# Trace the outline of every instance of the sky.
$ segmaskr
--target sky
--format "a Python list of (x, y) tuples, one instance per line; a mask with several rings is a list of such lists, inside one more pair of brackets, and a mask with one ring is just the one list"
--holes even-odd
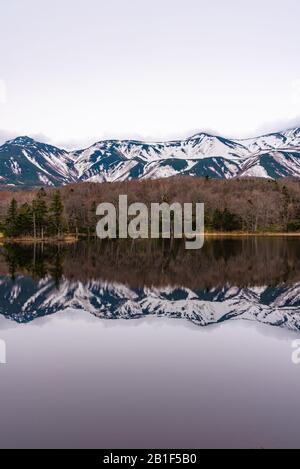
[(136, 138), (152, 141), (186, 137), (204, 131), (235, 138), (242, 138), (293, 127), (300, 126), (300, 30), (299, 26), (300, 0), (242, 0), (86, 0), (0, 0), (0, 143), (17, 135), (27, 135), (67, 147), (81, 147), (105, 138)]

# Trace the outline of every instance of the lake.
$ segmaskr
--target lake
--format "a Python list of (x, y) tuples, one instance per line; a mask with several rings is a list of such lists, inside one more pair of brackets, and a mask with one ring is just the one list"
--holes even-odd
[(82, 241), (68, 245), (28, 245), (8, 244), (0, 247), (0, 338), (6, 342), (6, 364), (0, 364), (0, 448), (7, 448), (247, 448), (270, 448), (299, 447), (300, 409), (298, 404), (300, 391), (300, 366), (292, 362), (292, 342), (300, 339), (300, 239), (291, 237), (242, 237), (238, 238), (207, 238), (201, 251), (185, 251), (183, 242), (152, 241)]

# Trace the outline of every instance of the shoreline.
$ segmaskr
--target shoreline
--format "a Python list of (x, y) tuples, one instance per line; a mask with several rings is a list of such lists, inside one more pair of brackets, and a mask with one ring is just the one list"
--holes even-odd
[(0, 238), (0, 242), (1, 244), (5, 243), (28, 244), (39, 244), (46, 243), (51, 244), (49, 243), (66, 244), (72, 244), (77, 242), (78, 241), (78, 237), (71, 235), (67, 235), (69, 236), (59, 237), (46, 237), (42, 238), (38, 237), (37, 238), (31, 237), (2, 237)]
[(207, 237), (281, 237), (300, 237), (300, 231), (298, 232), (205, 232), (204, 236)]
[[(54, 237), (35, 238), (33, 237), (0, 237), (0, 244), (7, 243), (32, 244), (50, 243), (65, 244), (73, 244), (77, 242), (81, 239), (86, 239), (88, 238), (85, 234), (79, 235), (68, 235), (61, 237), (54, 236)], [(300, 237), (300, 231), (298, 232), (205, 232), (204, 234), (205, 238), (222, 238), (261, 237)], [(99, 239), (94, 236), (88, 239)]]

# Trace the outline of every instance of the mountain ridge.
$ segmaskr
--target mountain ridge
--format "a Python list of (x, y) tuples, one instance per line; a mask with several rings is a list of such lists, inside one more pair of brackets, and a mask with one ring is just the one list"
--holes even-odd
[(169, 177), (179, 175), (229, 179), (239, 177), (261, 177), (273, 179), (289, 176), (300, 177), (300, 127), (280, 132), (266, 134), (256, 138), (238, 139), (230, 139), (201, 132), (185, 139), (162, 142), (150, 142), (135, 140), (101, 140), (83, 149), (68, 151), (46, 143), (39, 142), (28, 136), (20, 136), (6, 142), (0, 146), (0, 185), (16, 187), (58, 186), (76, 182), (109, 182), (140, 179)]
[[(289, 286), (284, 284), (275, 287), (263, 286), (239, 288), (233, 285), (228, 285), (208, 290), (194, 289), (177, 286), (158, 288), (131, 288), (123, 284), (98, 280), (91, 280), (85, 283), (69, 280), (63, 277), (58, 285), (48, 276), (37, 281), (27, 276), (19, 275), (13, 280), (7, 277), (0, 276), (0, 292), (4, 299), (3, 305), (0, 309), (0, 316), (23, 325), (41, 317), (50, 316), (59, 312), (75, 310), (88, 313), (100, 319), (113, 320), (119, 319), (132, 320), (144, 318), (148, 316), (185, 320), (202, 327), (227, 321), (241, 319), (270, 325), (296, 331), (300, 330), (299, 296), (300, 286), (299, 282)], [(266, 295), (270, 297), (267, 303), (265, 299)]]

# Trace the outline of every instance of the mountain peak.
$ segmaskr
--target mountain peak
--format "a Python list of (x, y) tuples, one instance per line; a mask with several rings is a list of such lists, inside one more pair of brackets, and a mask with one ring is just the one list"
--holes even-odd
[(27, 136), (19, 136), (14, 139), (10, 140), (7, 142), (5, 143), (16, 145), (30, 145), (36, 142), (35, 141), (35, 140)]
[(191, 140), (202, 139), (206, 137), (211, 138), (217, 137), (213, 135), (205, 132), (199, 132), (195, 134), (188, 138), (188, 140)]
[(20, 136), (0, 146), (0, 186), (7, 184), (18, 186), (60, 185), (69, 183), (86, 181), (97, 182), (169, 177), (179, 175), (229, 179), (235, 177), (265, 177), (273, 179), (290, 176), (300, 177), (300, 132), (298, 128), (297, 128), (253, 138), (241, 140), (230, 139), (204, 132), (200, 132), (189, 138), (178, 140), (152, 143), (133, 140), (111, 140), (101, 141), (83, 150), (67, 151), (45, 143), (41, 143), (27, 136)]

